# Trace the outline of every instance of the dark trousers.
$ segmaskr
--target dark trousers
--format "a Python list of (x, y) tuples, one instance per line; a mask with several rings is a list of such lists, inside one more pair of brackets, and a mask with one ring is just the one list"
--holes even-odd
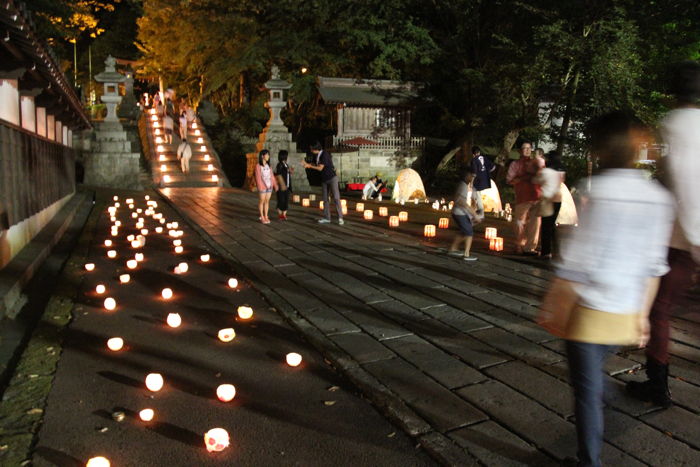
[(542, 217), (540, 228), (541, 250), (541, 255), (551, 255), (555, 246), (556, 238), (556, 222), (561, 206), (561, 202), (553, 203), (554, 212), (552, 216)]
[(330, 206), (329, 192), (332, 191), (334, 200), (336, 207), (339, 220), (343, 218), (342, 212), (342, 208), (340, 200), (340, 196), (338, 180), (337, 176), (335, 176), (329, 180), (322, 183), (323, 196), (324, 206), (324, 217), (329, 220), (331, 219)]
[(281, 190), (281, 189), (277, 191), (277, 209), (283, 212), (288, 210), (289, 199), (290, 191), (288, 190)]
[(601, 467), (600, 456), (603, 441), (604, 426), (603, 411), (603, 396), (605, 382), (603, 368), (608, 354), (615, 348), (611, 346), (570, 341), (566, 341), (567, 354), (569, 363), (570, 378), (574, 389), (576, 426), (578, 443), (578, 466)]
[(668, 364), (668, 350), (670, 333), (669, 328), (669, 321), (672, 310), (692, 284), (692, 275), (696, 265), (689, 251), (670, 248), (668, 255), (668, 263), (671, 270), (661, 279), (658, 292), (651, 310), (649, 318), (650, 322), (650, 339), (647, 344), (646, 355), (662, 365)]

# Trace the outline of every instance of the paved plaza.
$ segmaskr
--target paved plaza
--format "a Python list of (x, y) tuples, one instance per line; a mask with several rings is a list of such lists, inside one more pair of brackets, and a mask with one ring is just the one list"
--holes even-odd
[[(480, 259), (472, 264), (440, 253), (455, 231), (439, 230), (437, 238), (427, 243), (420, 234), (424, 223), (441, 215), (424, 206), (406, 206), (410, 219), (397, 231), (389, 228), (384, 216), (365, 222), (349, 200), (345, 225), (318, 225), (319, 209), (293, 205), (288, 220), (264, 225), (257, 220), (257, 195), (232, 188), (174, 189), (148, 193), (168, 220), (183, 229), (183, 254), (176, 255), (167, 233), (156, 235), (151, 224), (143, 260), (126, 285), (117, 280), (134, 251), (123, 237), (136, 231), (126, 226), (115, 241), (116, 259), (106, 257), (112, 192), (101, 192), (61, 278), (55, 295), (3, 398), (0, 428), (5, 443), (0, 455), (1, 465), (20, 465), (24, 455), (16, 446), (32, 447), (31, 465), (80, 466), (92, 455), (107, 455), (115, 465), (161, 466), (248, 465), (557, 465), (576, 451), (573, 403), (562, 343), (533, 324), (534, 311), (552, 275), (547, 264), (488, 253), (479, 228), (473, 251)], [(604, 461), (609, 465), (700, 465), (700, 302), (691, 296), (674, 321), (671, 388), (677, 405), (664, 412), (628, 399), (622, 390), (625, 380), (642, 378), (643, 351), (625, 348), (610, 359)], [(217, 425), (227, 428), (232, 438), (231, 448), (213, 456), (205, 451), (201, 434)], [(148, 372), (162, 372), (166, 382), (163, 391), (149, 394), (142, 381)], [(119, 302), (115, 312), (106, 312), (94, 287), (101, 282)], [(236, 385), (237, 395), (231, 404), (216, 401), (215, 388), (226, 381)], [(125, 349), (117, 353), (106, 350), (105, 340), (114, 336), (124, 337)], [(231, 343), (218, 342), (215, 334), (223, 327), (234, 327), (237, 335)], [(301, 352), (305, 362), (296, 369), (283, 364), (287, 352)], [(248, 304), (256, 311), (251, 321), (236, 318), (236, 306)], [(171, 311), (182, 315), (182, 328), (169, 329), (163, 321)], [(155, 422), (141, 423), (136, 413), (147, 406), (156, 409)], [(182, 276), (171, 273), (179, 261), (187, 261), (191, 270)], [(172, 287), (175, 297), (168, 302), (160, 297), (162, 287)], [(145, 204), (144, 193), (119, 193)], [(131, 225), (130, 210), (118, 214), (124, 225)], [(226, 287), (229, 277), (240, 279), (236, 290)], [(91, 274), (82, 269), (88, 260), (97, 265)], [(213, 258), (206, 264), (198, 259), (206, 252)], [(488, 221), (503, 233), (506, 224)], [(399, 206), (384, 202), (393, 215)]]

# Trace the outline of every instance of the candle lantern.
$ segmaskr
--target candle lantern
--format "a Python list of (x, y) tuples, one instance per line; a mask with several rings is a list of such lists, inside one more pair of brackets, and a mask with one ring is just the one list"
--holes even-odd
[(119, 276), (119, 279), (122, 284), (128, 283), (130, 280), (130, 275), (128, 274), (123, 274)]
[(306, 198), (305, 197), (302, 201), (302, 206), (305, 207), (309, 207), (310, 205), (310, 199)]
[(113, 311), (116, 307), (116, 301), (113, 297), (109, 297), (104, 300), (104, 308), (109, 311)]
[(119, 337), (114, 337), (107, 340), (107, 346), (110, 350), (114, 351), (118, 351), (122, 349), (124, 344), (123, 339)]
[(179, 327), (180, 326), (182, 322), (181, 317), (178, 313), (169, 313), (166, 318), (166, 322), (170, 327), (175, 328)]
[(200, 136), (201, 133), (200, 130), (199, 131), (198, 129), (194, 131), (194, 135), (196, 136)]
[(372, 220), (373, 218), (373, 211), (371, 210), (365, 210), (364, 213), (364, 219), (367, 220)]
[(134, 259), (138, 262), (142, 262), (144, 259), (144, 254), (142, 253), (136, 253), (134, 257)]
[(207, 170), (209, 171), (213, 171), (214, 169), (214, 168), (213, 164), (208, 164), (207, 166)]
[(170, 183), (171, 179), (170, 175), (164, 175), (163, 180), (166, 183)]
[(315, 194), (311, 194), (310, 193), (309, 198), (311, 201), (315, 201), (316, 200), (316, 196)]
[(111, 259), (112, 259), (116, 258), (117, 254), (118, 253), (114, 250), (110, 250), (107, 252), (107, 256)]
[(173, 293), (172, 289), (168, 288), (163, 288), (161, 294), (163, 299), (169, 300), (170, 299), (173, 297)]
[(150, 391), (155, 392), (161, 390), (164, 384), (164, 380), (161, 374), (157, 373), (151, 373), (146, 376), (145, 382), (146, 386)]
[(200, 256), (200, 260), (203, 262), (208, 262), (210, 259), (210, 255), (208, 254), (204, 254)]
[(388, 208), (386, 207), (380, 207), (379, 210), (379, 215), (383, 217), (389, 216), (388, 215)]
[(85, 270), (89, 272), (93, 271), (95, 268), (95, 264), (93, 263), (86, 263), (84, 266)]
[(135, 269), (138, 265), (138, 261), (134, 259), (132, 259), (127, 261), (126, 265), (128, 269)]
[(94, 457), (89, 459), (85, 465), (87, 467), (109, 467), (111, 466), (110, 462), (107, 458), (100, 456), (96, 457)]
[(399, 217), (397, 216), (390, 216), (389, 219), (389, 226), (392, 227), (398, 227), (399, 225)]
[(104, 241), (104, 245), (107, 247), (111, 247), (113, 243), (112, 240), (108, 239)]
[(238, 280), (235, 278), (229, 278), (227, 283), (228, 287), (233, 289), (237, 288), (238, 284)]
[(98, 284), (96, 287), (96, 292), (97, 294), (101, 294), (105, 293), (106, 289), (106, 287), (102, 284)]
[[(141, 229), (141, 235), (145, 236), (148, 235), (149, 231), (148, 229), (144, 228), (145, 229)], [(144, 240), (145, 242), (145, 239)]]
[(300, 203), (301, 198), (300, 195), (293, 195), (293, 202), (296, 203)]
[(179, 269), (181, 274), (187, 272), (189, 268), (188, 263), (184, 262), (182, 262), (177, 266)]
[(176, 254), (180, 254), (183, 253), (184, 250), (182, 246), (176, 246), (174, 249), (174, 250)]
[(206, 432), (204, 436), (205, 445), (208, 452), (217, 452), (222, 451), (228, 447), (229, 443), (229, 434), (225, 429), (221, 428), (213, 428)]
[(163, 227), (159, 226), (155, 228), (155, 232), (160, 234), (161, 233), (163, 232)]
[(494, 238), (495, 243), (494, 247), (494, 251), (503, 251), (503, 238), (501, 237), (498, 237)]
[(286, 361), (289, 366), (296, 367), (302, 362), (302, 357), (300, 354), (292, 352), (293, 353), (288, 353), (286, 356)]
[(341, 207), (341, 211), (343, 215), (347, 215), (348, 211), (347, 207), (346, 205), (342, 205)]
[(219, 340), (223, 342), (228, 342), (232, 341), (235, 337), (235, 332), (233, 328), (226, 328), (219, 330), (218, 335)]
[(438, 227), (442, 229), (446, 229), (449, 228), (449, 218), (440, 218), (439, 221)]
[(132, 242), (131, 240), (131, 247), (137, 249), (137, 248), (141, 248), (141, 242), (137, 240), (133, 240)]
[(487, 227), (485, 230), (485, 239), (492, 239), (496, 237), (497, 237), (497, 229), (492, 227)]
[(319, 204), (319, 209), (323, 210), (324, 208), (324, 201), (320, 201)]
[(400, 211), (398, 216), (400, 222), (404, 222), (408, 221), (408, 212), (404, 211)]
[(252, 318), (253, 314), (253, 310), (251, 307), (247, 306), (239, 306), (237, 310), (237, 315), (238, 313), (239, 318), (246, 320)]
[(178, 239), (174, 240), (173, 241), (173, 245), (176, 246), (181, 246), (182, 244), (182, 240)]
[(356, 206), (356, 211), (359, 212), (363, 212), (364, 210), (364, 203), (357, 203)]
[(235, 398), (236, 390), (234, 386), (230, 384), (223, 384), (218, 386), (216, 391), (217, 397), (220, 401), (225, 402), (229, 402)]
[(132, 242), (135, 240), (135, 236), (132, 234), (133, 235), (128, 235), (127, 237), (127, 241)]
[(154, 410), (149, 408), (145, 409), (144, 409), (139, 412), (139, 417), (142, 421), (149, 422), (153, 420), (154, 416)]
[(494, 251), (495, 249), (495, 237), (489, 239), (489, 250)]
[(436, 236), (436, 229), (435, 225), (430, 225), (430, 224), (424, 226), (424, 237), (428, 238), (432, 238)]
[(341, 202), (341, 206), (347, 206), (347, 200), (345, 199), (341, 199), (340, 202)]
[(204, 160), (205, 162), (209, 162), (210, 160), (210, 156), (209, 154), (205, 154), (204, 156)]

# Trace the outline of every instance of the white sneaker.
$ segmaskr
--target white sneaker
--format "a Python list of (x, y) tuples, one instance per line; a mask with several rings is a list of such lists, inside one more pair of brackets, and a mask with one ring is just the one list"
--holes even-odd
[(464, 256), (463, 259), (465, 261), (477, 261), (478, 259), (477, 257), (469, 256)]
[(342, 218), (338, 220), (338, 224), (340, 225), (344, 225), (344, 221)]
[(329, 224), (331, 221), (329, 219), (321, 218), (323, 219), (319, 219), (318, 222), (320, 224)]

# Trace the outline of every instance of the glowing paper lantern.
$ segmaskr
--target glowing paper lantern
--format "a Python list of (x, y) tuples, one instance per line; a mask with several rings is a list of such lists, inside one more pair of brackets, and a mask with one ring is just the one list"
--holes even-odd
[(214, 170), (214, 166), (211, 164), (210, 163), (207, 167), (208, 172), (209, 171), (213, 171)]
[(494, 238), (495, 243), (494, 246), (494, 251), (503, 251), (503, 238), (501, 237), (498, 237)]
[(305, 207), (309, 207), (310, 205), (310, 199), (306, 198), (305, 197), (302, 201), (302, 206)]
[(85, 270), (89, 271), (93, 271), (95, 268), (95, 264), (93, 263), (86, 263), (84, 266)]
[(223, 342), (228, 342), (232, 341), (235, 337), (235, 332), (233, 328), (226, 328), (219, 330), (218, 335), (219, 340)]
[(133, 212), (131, 216), (132, 218), (136, 219), (138, 216), (139, 215), (135, 212)]
[(485, 230), (485, 239), (489, 239), (496, 238), (497, 236), (497, 229), (492, 227), (487, 227)]
[(389, 219), (389, 226), (392, 227), (398, 227), (399, 225), (399, 217), (397, 216), (390, 216)]
[(130, 280), (130, 275), (128, 274), (123, 274), (119, 276), (119, 279), (122, 284), (128, 283)]
[(320, 201), (319, 204), (319, 209), (323, 210), (324, 208), (324, 201)]
[(122, 349), (124, 344), (124, 342), (122, 338), (118, 337), (114, 337), (107, 340), (107, 346), (110, 350), (114, 351), (118, 351)]
[[(141, 229), (141, 235), (145, 236), (148, 235), (149, 231), (150, 230), (143, 228), (145, 229)], [(144, 240), (145, 242), (145, 239)]]
[(200, 144), (204, 143), (204, 139), (200, 137), (196, 139), (196, 142)]
[(164, 146), (160, 145), (158, 145), (157, 148), (157, 152), (165, 152), (165, 150)]
[(239, 318), (247, 320), (248, 319), (252, 318), (253, 314), (253, 310), (251, 307), (247, 306), (239, 306), (237, 310), (237, 311)]
[(191, 127), (193, 128), (191, 129), (196, 129), (197, 127), (197, 123), (195, 122), (193, 122)]
[(115, 223), (115, 227), (117, 227), (121, 226), (122, 222), (121, 224), (121, 221), (117, 220)]
[(209, 162), (210, 160), (210, 156), (209, 154), (205, 154), (204, 156), (204, 160), (205, 162)]
[(106, 289), (106, 287), (102, 284), (98, 284), (95, 289), (97, 294), (101, 294), (105, 293)]
[(196, 136), (200, 136), (201, 133), (200, 130), (199, 131), (198, 129), (194, 131), (194, 135)]
[(388, 208), (386, 207), (380, 207), (379, 210), (379, 215), (383, 217), (389, 216), (388, 215)]
[(398, 217), (399, 217), (399, 221), (404, 222), (408, 221), (408, 213), (405, 211), (400, 211)]
[(116, 307), (116, 301), (113, 297), (109, 297), (104, 300), (104, 307), (106, 310), (113, 311)]
[(227, 431), (222, 428), (214, 428), (206, 432), (204, 436), (205, 445), (208, 452), (218, 452), (223, 450), (228, 447), (229, 443), (229, 435)]
[(213, 182), (218, 182), (219, 178), (218, 175), (214, 174), (211, 178)]
[(131, 235), (127, 236), (127, 241), (132, 242), (135, 240), (135, 237), (132, 233)]
[(340, 200), (341, 206), (345, 206), (347, 205), (347, 201), (346, 199), (342, 199)]
[(302, 362), (302, 357), (300, 354), (292, 352), (293, 353), (288, 353), (286, 356), (286, 361), (289, 366), (296, 367)]
[(236, 390), (234, 386), (230, 384), (223, 384), (218, 386), (216, 391), (217, 397), (220, 401), (225, 402), (229, 402), (235, 398)]
[(174, 249), (174, 250), (176, 254), (180, 254), (184, 252), (182, 251), (184, 250), (182, 246), (176, 246)]
[(160, 233), (159, 234), (163, 232), (163, 227), (162, 227), (159, 226), (155, 228), (156, 233)]
[(181, 317), (178, 313), (169, 313), (166, 318), (166, 322), (170, 327), (175, 328), (179, 327), (180, 326), (182, 322)]
[(118, 253), (114, 250), (110, 250), (107, 252), (107, 256), (112, 259), (116, 258), (117, 254)]
[(126, 265), (128, 269), (135, 269), (138, 265), (138, 261), (134, 259), (127, 261)]
[(150, 391), (155, 392), (161, 390), (164, 384), (164, 380), (161, 374), (157, 373), (151, 373), (146, 376), (145, 382), (146, 386)]
[(161, 162), (166, 161), (166, 156), (162, 154), (161, 154), (158, 159)]
[(208, 262), (210, 259), (210, 255), (208, 254), (204, 254), (200, 256), (200, 260), (203, 262)]
[(156, 136), (155, 141), (158, 144), (162, 144), (163, 142), (163, 141), (162, 137), (157, 137)]
[(364, 210), (364, 203), (357, 203), (356, 206), (356, 211), (359, 212), (363, 212)]
[(173, 241), (173, 245), (176, 246), (181, 246), (182, 242), (182, 240), (178, 239), (177, 239)]
[(293, 195), (293, 202), (296, 203), (300, 203), (301, 199), (300, 195)]
[(177, 222), (172, 222), (171, 224), (173, 229), (177, 229), (179, 227), (179, 223)]
[(347, 215), (348, 211), (348, 209), (346, 205), (342, 205), (344, 206), (341, 206), (341, 211), (343, 215)]
[(139, 417), (142, 421), (149, 422), (153, 420), (154, 416), (154, 410), (149, 408), (148, 409), (144, 409), (139, 412)]
[(238, 280), (235, 278), (229, 278), (227, 283), (229, 287), (234, 289), (237, 288), (238, 284)]
[(142, 253), (136, 253), (134, 257), (134, 259), (138, 262), (142, 262), (144, 259), (144, 254)]
[(171, 299), (173, 295), (173, 293), (172, 289), (168, 288), (164, 288), (161, 293), (162, 297), (167, 300)]
[(111, 466), (110, 462), (107, 458), (100, 456), (96, 457), (94, 457), (88, 460), (86, 464), (86, 467), (109, 467)]
[(116, 201), (118, 201), (119, 197), (115, 195), (114, 197), (113, 195), (113, 200)]
[(424, 237), (428, 238), (432, 238), (436, 236), (436, 229), (435, 225), (425, 225), (424, 228)]
[(449, 218), (440, 218), (439, 221), (438, 227), (442, 229), (446, 229), (449, 228)]
[(164, 182), (166, 183), (170, 183), (171, 179), (170, 175), (165, 175), (163, 178)]
[(371, 210), (365, 210), (364, 213), (364, 219), (367, 220), (372, 220), (373, 218), (373, 211)]
[(199, 150), (202, 152), (205, 152), (206, 151), (206, 147), (205, 145), (201, 145)]

